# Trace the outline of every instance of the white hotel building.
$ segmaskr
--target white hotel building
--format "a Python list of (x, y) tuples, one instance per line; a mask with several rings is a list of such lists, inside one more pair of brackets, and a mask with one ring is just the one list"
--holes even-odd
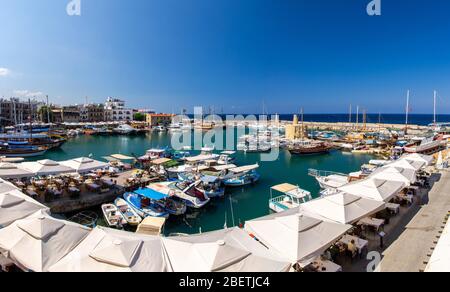
[(104, 105), (105, 107), (105, 117), (107, 121), (116, 121), (121, 122), (132, 121), (134, 112), (133, 109), (126, 108), (125, 105), (125, 101), (116, 98), (108, 97)]

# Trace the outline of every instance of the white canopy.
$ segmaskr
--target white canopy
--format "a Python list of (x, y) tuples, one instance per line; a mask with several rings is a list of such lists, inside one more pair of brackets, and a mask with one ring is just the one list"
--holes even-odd
[(418, 170), (425, 166), (425, 162), (417, 161), (407, 161), (407, 160), (402, 158), (402, 159), (397, 160), (387, 165), (386, 167), (394, 167), (408, 169)]
[(244, 231), (238, 228), (233, 228), (192, 236), (184, 236), (163, 238), (164, 248), (170, 270), (176, 272), (279, 272), (288, 271), (291, 265), (287, 260), (283, 260), (280, 256), (275, 254), (253, 239)]
[(31, 172), (21, 168), (20, 169), (18, 164), (8, 163), (4, 162), (0, 162), (0, 177), (6, 179), (12, 179), (25, 178), (34, 176), (35, 175)]
[(33, 162), (25, 162), (21, 163), (20, 167), (33, 173), (38, 176), (43, 175), (54, 175), (73, 172), (73, 169), (67, 166), (62, 165), (59, 163), (55, 161), (51, 160), (39, 160), (41, 161)]
[(425, 270), (425, 272), (450, 272), (450, 221), (449, 221), (436, 246), (433, 253)]
[(35, 213), (40, 210), (47, 210), (47, 207), (35, 201), (28, 196), (24, 194), (17, 190), (12, 190), (5, 193), (0, 193), (0, 228), (7, 226), (17, 220), (22, 219), (30, 215)]
[(376, 178), (384, 180), (393, 181), (398, 181), (403, 182), (408, 186), (416, 182), (417, 180), (416, 171), (412, 169), (404, 168), (400, 168), (391, 166), (388, 166), (381, 168), (374, 171), (370, 176), (372, 178)]
[(324, 221), (314, 218), (302, 215), (297, 208), (280, 213), (274, 214), (250, 221), (246, 221), (245, 230), (252, 234), (262, 242), (270, 249), (275, 251), (287, 258), (291, 263), (295, 263), (299, 262), (303, 265), (310, 263), (312, 259), (320, 255), (352, 227), (347, 225)]
[(108, 165), (110, 164), (90, 159), (92, 158), (80, 157), (82, 158), (78, 158), (66, 161), (61, 162), (61, 164), (70, 168), (74, 170), (79, 173), (85, 173), (96, 170), (103, 169), (110, 166)]
[(384, 180), (376, 178), (370, 178), (363, 180), (354, 182), (338, 188), (338, 190), (346, 193), (379, 201), (389, 202), (393, 197), (405, 187), (407, 186), (404, 182), (392, 181)]
[(165, 272), (167, 269), (164, 259), (161, 237), (142, 235), (100, 227), (96, 227), (78, 246), (58, 262), (49, 268), (49, 272)]
[(409, 154), (402, 156), (402, 159), (404, 159), (410, 162), (417, 161), (424, 163), (428, 166), (432, 165), (432, 164), (434, 160), (433, 156), (424, 155), (422, 154), (415, 153), (413, 154)]
[(79, 244), (89, 233), (89, 229), (77, 224), (55, 219), (51, 217), (44, 211), (39, 211), (24, 219), (19, 220), (0, 230), (0, 252), (13, 261), (17, 265), (23, 269), (36, 272), (43, 272), (47, 271), (49, 267), (57, 262)]
[(0, 193), (4, 193), (15, 190), (17, 190), (19, 189), (12, 184), (8, 182), (7, 182), (0, 178)]
[(259, 167), (258, 163), (253, 165), (251, 165), (243, 166), (235, 168), (229, 169), (230, 172), (237, 173), (242, 173), (247, 172), (258, 169)]
[(301, 205), (300, 210), (306, 214), (314, 216), (316, 214), (321, 216), (317, 218), (324, 218), (336, 222), (344, 224), (351, 224), (361, 219), (384, 209), (386, 204), (383, 202), (373, 200), (359, 197), (354, 195), (343, 193), (336, 194), (310, 201)]

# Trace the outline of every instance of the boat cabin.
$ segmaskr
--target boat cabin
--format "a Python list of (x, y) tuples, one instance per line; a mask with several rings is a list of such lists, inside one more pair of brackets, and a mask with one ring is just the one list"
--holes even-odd
[[(269, 207), (273, 212), (279, 213), (291, 209), (298, 207), (302, 204), (313, 199), (310, 192), (302, 189), (297, 186), (286, 183), (283, 184), (277, 185), (271, 188), (270, 192), (271, 198), (269, 202)], [(273, 197), (274, 192), (281, 193), (284, 194), (277, 197)]]

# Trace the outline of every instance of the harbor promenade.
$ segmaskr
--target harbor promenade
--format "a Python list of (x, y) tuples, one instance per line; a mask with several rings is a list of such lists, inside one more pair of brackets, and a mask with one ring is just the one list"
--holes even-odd
[(441, 171), (438, 175), (434, 184), (427, 196), (423, 197), (423, 205), (418, 211), (399, 236), (383, 253), (383, 258), (377, 270), (380, 272), (418, 272), (423, 271), (437, 243), (445, 225), (444, 221), (446, 216), (450, 210), (450, 171)]

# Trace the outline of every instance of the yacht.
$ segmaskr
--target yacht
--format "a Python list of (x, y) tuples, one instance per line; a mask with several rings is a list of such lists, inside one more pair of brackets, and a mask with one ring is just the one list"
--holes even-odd
[(136, 134), (137, 132), (137, 130), (131, 126), (126, 124), (121, 124), (123, 125), (120, 125), (112, 131), (120, 135), (129, 135)]

